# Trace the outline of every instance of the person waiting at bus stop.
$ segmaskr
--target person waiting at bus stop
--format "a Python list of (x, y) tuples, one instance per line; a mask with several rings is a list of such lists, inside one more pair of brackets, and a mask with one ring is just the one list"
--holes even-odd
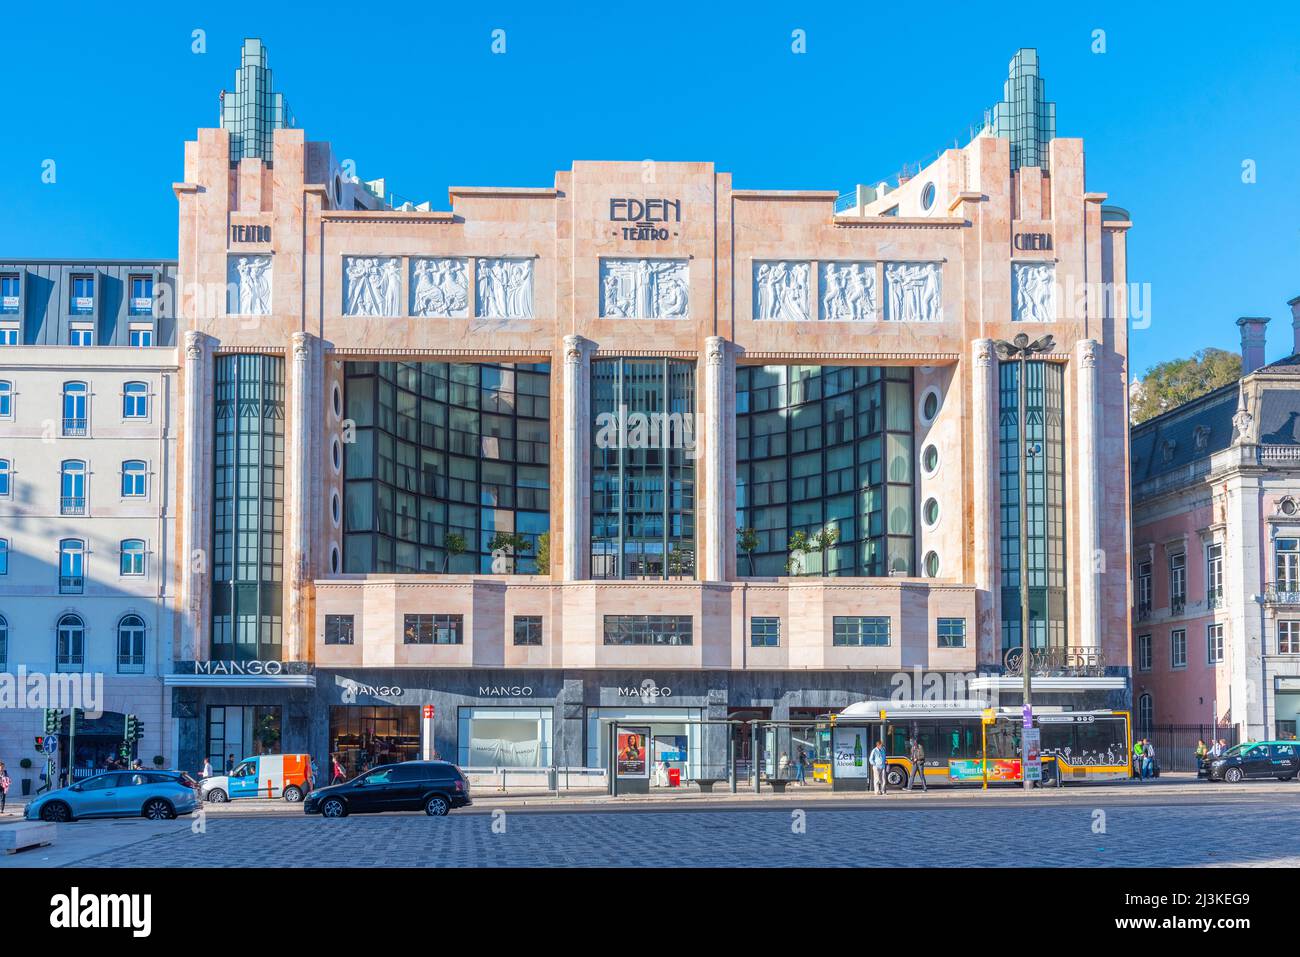
[(925, 763), (925, 751), (919, 738), (914, 738), (911, 743), (909, 757), (912, 764), (912, 773), (908, 781), (907, 790), (911, 791), (915, 782), (919, 779), (923, 791), (927, 791), (924, 767)]
[(886, 757), (882, 741), (877, 741), (869, 756), (869, 764), (871, 771), (873, 790), (878, 795), (884, 795), (886, 791), (885, 773)]
[(1143, 740), (1139, 738), (1134, 742), (1132, 752), (1133, 766), (1134, 776), (1141, 780), (1143, 757)]

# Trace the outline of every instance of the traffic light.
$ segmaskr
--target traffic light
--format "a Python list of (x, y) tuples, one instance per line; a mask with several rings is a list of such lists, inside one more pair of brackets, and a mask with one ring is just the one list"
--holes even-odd
[(44, 726), (46, 735), (53, 735), (58, 733), (61, 716), (60, 710), (56, 709), (44, 709)]
[(131, 751), (131, 747), (129, 742), (124, 741), (119, 748), (119, 754), (123, 761), (126, 761), (130, 759)]
[(138, 718), (133, 714), (127, 714), (125, 720), (125, 741), (128, 743), (134, 742), (137, 738)]

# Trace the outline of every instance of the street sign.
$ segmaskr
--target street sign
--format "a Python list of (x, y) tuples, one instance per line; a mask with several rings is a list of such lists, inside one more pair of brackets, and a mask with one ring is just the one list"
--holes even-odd
[(55, 753), (58, 747), (58, 740), (56, 735), (48, 735), (43, 738), (41, 745), (41, 750), (47, 755)]
[(1022, 710), (1023, 720), (1023, 726), (1027, 729), (1032, 728), (1033, 724), (1033, 717), (1032, 706), (1029, 704), (1024, 705)]
[(435, 706), (432, 704), (427, 704), (423, 706), (423, 719), (433, 719), (435, 716)]
[(985, 708), (982, 713), (982, 723), (986, 725), (991, 725), (996, 722), (997, 712), (995, 708)]

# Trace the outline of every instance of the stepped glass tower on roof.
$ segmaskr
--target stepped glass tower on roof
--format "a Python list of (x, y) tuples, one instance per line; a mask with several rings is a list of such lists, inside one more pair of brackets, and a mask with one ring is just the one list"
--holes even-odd
[(1008, 79), (1004, 85), (1004, 99), (992, 108), (989, 126), (991, 132), (1011, 142), (1011, 168), (1015, 170), (1024, 167), (1048, 168), (1048, 145), (1056, 134), (1056, 104), (1045, 100), (1044, 81), (1040, 76), (1036, 49), (1021, 48), (1010, 62)]
[(240, 69), (236, 72), (234, 93), (223, 91), (221, 98), (220, 128), (230, 131), (230, 161), (233, 165), (243, 158), (260, 158), (270, 162), (273, 154), (273, 130), (294, 127), (294, 118), (283, 95), (272, 91), (272, 72), (268, 66), (265, 48), (259, 39), (244, 40)]

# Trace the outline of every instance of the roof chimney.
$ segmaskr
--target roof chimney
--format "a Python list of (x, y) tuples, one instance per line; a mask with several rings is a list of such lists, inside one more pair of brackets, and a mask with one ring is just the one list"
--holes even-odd
[(1292, 312), (1293, 342), (1293, 355), (1300, 355), (1300, 295), (1288, 302)]
[(1270, 321), (1268, 317), (1242, 317), (1236, 320), (1241, 332), (1242, 375), (1248, 375), (1265, 364), (1265, 341), (1266, 325)]

